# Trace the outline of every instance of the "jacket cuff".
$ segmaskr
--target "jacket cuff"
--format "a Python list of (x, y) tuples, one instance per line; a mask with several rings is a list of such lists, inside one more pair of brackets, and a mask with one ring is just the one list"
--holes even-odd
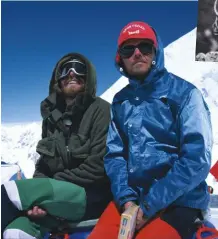
[(127, 187), (123, 192), (118, 195), (117, 200), (115, 200), (120, 207), (124, 206), (125, 203), (129, 201), (137, 202), (139, 201), (139, 197), (138, 193), (134, 191), (131, 187)]
[(129, 201), (137, 203), (138, 201), (139, 200), (135, 197), (130, 197), (132, 196), (128, 197), (124, 197), (126, 198), (119, 201), (119, 206), (122, 207), (126, 204), (124, 203), (131, 202)]

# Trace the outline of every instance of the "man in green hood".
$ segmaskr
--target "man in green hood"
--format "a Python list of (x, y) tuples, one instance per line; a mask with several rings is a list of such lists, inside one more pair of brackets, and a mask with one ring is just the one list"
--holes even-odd
[(2, 215), (7, 215), (2, 218), (2, 230), (3, 238), (31, 239), (36, 238), (42, 238), (47, 231), (53, 230), (70, 222), (78, 222), (82, 220), (94, 219), (99, 217), (111, 199), (110, 184), (104, 170), (103, 158), (106, 150), (106, 139), (110, 118), (110, 104), (96, 96), (96, 74), (95, 69), (89, 60), (80, 54), (76, 53), (72, 53), (64, 56), (57, 63), (53, 71), (49, 87), (49, 96), (41, 102), (41, 114), (43, 119), (42, 128), (42, 139), (39, 141), (36, 149), (40, 156), (37, 162), (35, 171), (32, 179), (28, 179), (15, 181), (10, 181), (4, 184), (1, 189), (2, 197)]

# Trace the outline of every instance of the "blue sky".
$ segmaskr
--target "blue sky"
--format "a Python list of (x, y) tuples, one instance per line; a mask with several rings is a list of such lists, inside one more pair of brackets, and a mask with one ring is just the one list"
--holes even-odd
[(1, 77), (2, 83), (2, 123), (23, 122), (39, 121), (41, 119), (40, 112), (40, 102), (48, 95), (48, 86), (53, 68), (56, 62), (64, 55), (70, 52), (80, 52), (90, 59), (96, 67), (98, 84), (97, 95), (100, 95), (116, 81), (121, 76), (114, 66), (114, 60), (116, 49), (117, 39), (121, 29), (129, 22), (135, 20), (146, 21), (152, 25), (158, 32), (162, 39), (164, 46), (166, 46), (191, 30), (196, 27), (198, 2), (104, 2), (27, 2), (10, 2), (2, 1), (2, 73)]

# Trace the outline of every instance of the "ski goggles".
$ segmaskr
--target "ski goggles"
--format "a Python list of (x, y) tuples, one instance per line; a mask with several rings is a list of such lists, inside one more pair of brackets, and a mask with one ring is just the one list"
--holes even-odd
[(140, 52), (144, 55), (152, 54), (153, 48), (153, 44), (149, 43), (142, 42), (137, 45), (126, 45), (120, 48), (119, 48), (118, 52), (121, 57), (124, 58), (130, 58), (134, 53), (136, 48), (138, 48)]
[(74, 59), (74, 60), (69, 61), (63, 64), (60, 68), (58, 72), (59, 74), (59, 80), (65, 77), (72, 71), (77, 75), (80, 76), (85, 76), (87, 73), (86, 65), (82, 62), (78, 60)]

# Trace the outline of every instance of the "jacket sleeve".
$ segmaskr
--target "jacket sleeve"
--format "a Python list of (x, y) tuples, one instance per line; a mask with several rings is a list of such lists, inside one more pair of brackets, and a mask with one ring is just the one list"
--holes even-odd
[(42, 156), (37, 160), (35, 167), (35, 171), (33, 175), (34, 178), (47, 178), (52, 176), (52, 175), (48, 167), (49, 166), (45, 164), (43, 159)]
[(213, 141), (210, 113), (208, 108), (199, 90), (195, 89), (190, 92), (190, 93), (179, 113), (179, 120), (178, 124), (180, 144), (179, 158), (175, 162), (172, 168), (168, 172), (166, 176), (152, 185), (147, 195), (141, 195), (141, 200), (140, 205), (147, 217), (151, 217), (160, 210), (165, 208), (185, 193), (186, 193), (197, 187), (201, 182), (205, 180), (209, 172), (211, 164), (211, 153)]
[(81, 186), (85, 186), (86, 187), (93, 184), (97, 183), (101, 183), (101, 180), (106, 177), (105, 171), (104, 169), (103, 158), (105, 154), (106, 144), (106, 140), (108, 129), (110, 118), (110, 112), (109, 108), (110, 106), (109, 103), (106, 109), (98, 108), (95, 112), (93, 123), (93, 126), (91, 132), (91, 143), (89, 156), (85, 159), (83, 163), (76, 168), (70, 170), (66, 168), (63, 172), (59, 172), (54, 175), (54, 179), (61, 180), (71, 182)]
[(128, 201), (138, 201), (138, 195), (128, 184), (128, 177), (126, 153), (127, 152), (126, 148), (127, 146), (124, 141), (124, 135), (119, 128), (116, 115), (112, 104), (111, 115), (111, 121), (107, 138), (107, 151), (104, 160), (104, 164), (107, 174), (110, 179), (111, 183), (111, 188), (115, 202), (121, 207)]

